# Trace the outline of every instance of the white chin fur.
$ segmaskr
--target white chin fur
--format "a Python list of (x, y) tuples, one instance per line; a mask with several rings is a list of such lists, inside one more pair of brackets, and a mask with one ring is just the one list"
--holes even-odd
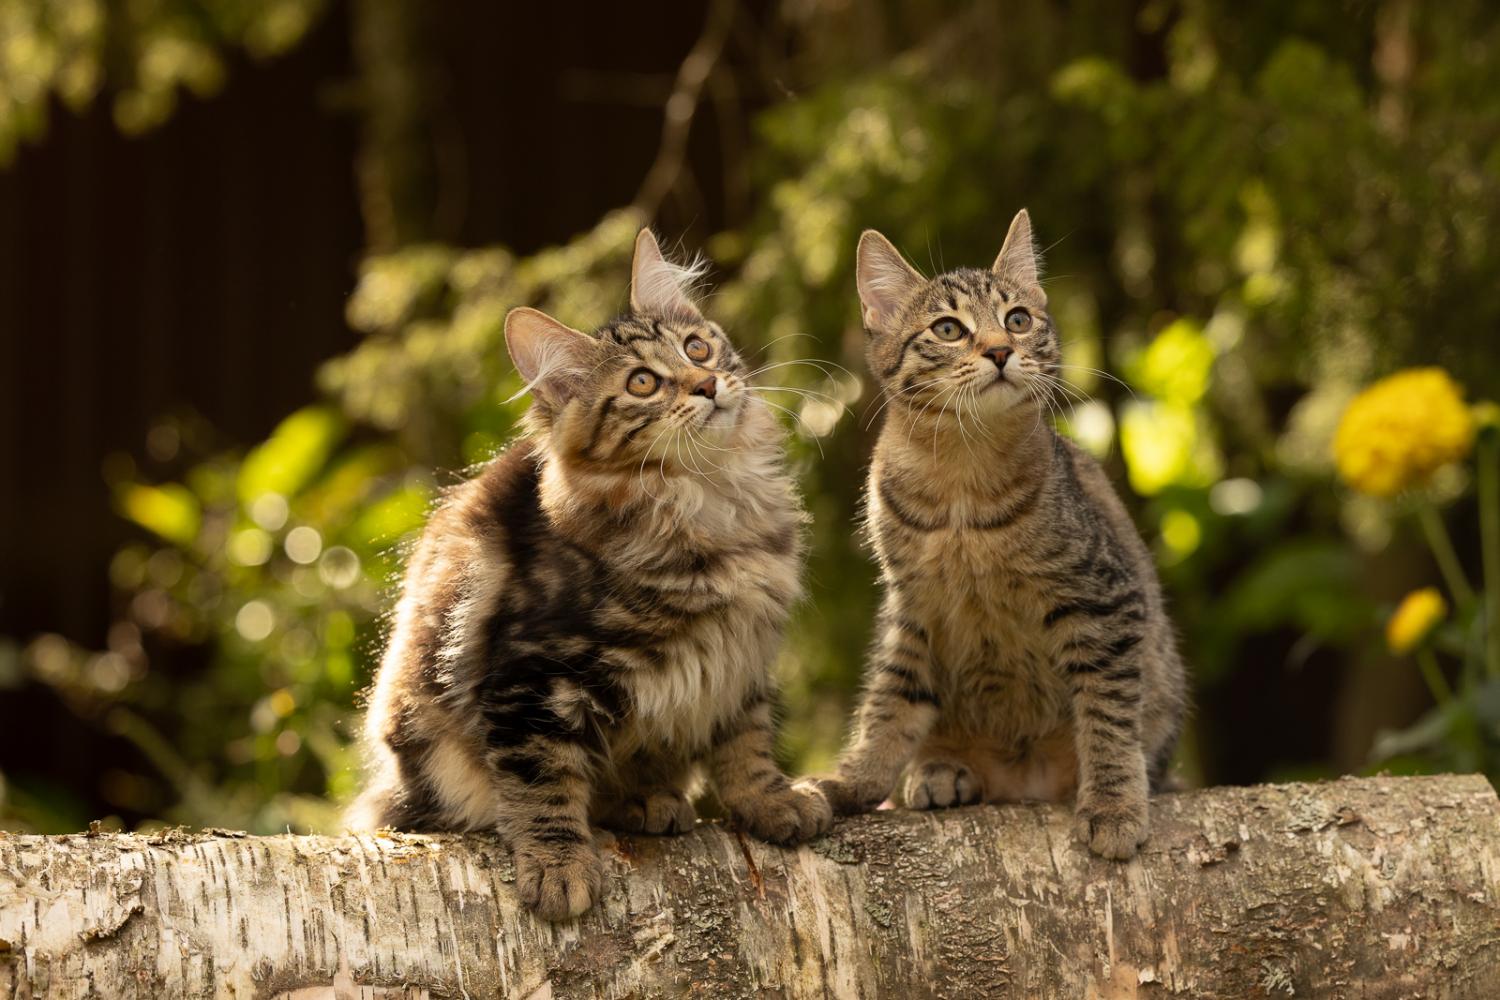
[(1004, 380), (990, 382), (971, 396), (973, 408), (978, 412), (990, 414), (1001, 413), (1008, 411), (1027, 398), (1028, 394), (1024, 386), (1019, 383), (1019, 379), (1024, 377), (1015, 372), (1007, 372)]
[(736, 427), (739, 421), (741, 401), (739, 398), (731, 398), (720, 404), (712, 404), (698, 419), (697, 430), (721, 437), (727, 437)]

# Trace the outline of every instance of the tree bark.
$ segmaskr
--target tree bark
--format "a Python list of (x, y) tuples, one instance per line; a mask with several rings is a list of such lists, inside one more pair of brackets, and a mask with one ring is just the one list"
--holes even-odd
[(1137, 859), (1125, 865), (1092, 858), (1072, 841), (1067, 810), (1041, 806), (978, 807), (931, 813), (892, 811), (841, 823), (829, 837), (797, 851), (772, 848), (710, 824), (678, 839), (600, 837), (611, 870), (602, 904), (575, 924), (551, 926), (533, 919), (517, 905), (509, 854), (494, 838), (441, 836), (252, 837), (219, 831), (150, 835), (0, 836), (0, 996), (9, 998), (146, 997), (428, 998), (733, 997), (1500, 997), (1500, 800), (1479, 775), (1213, 789), (1162, 796), (1153, 802), (1153, 836)]

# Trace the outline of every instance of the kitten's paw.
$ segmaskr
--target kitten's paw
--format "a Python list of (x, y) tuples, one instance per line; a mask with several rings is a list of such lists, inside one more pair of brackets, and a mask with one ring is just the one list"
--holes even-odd
[(751, 800), (737, 803), (731, 810), (734, 819), (756, 838), (779, 845), (794, 845), (820, 836), (832, 827), (833, 812), (825, 795), (814, 781), (801, 781), (794, 785), (786, 785)]
[(550, 851), (546, 848), (518, 848), (515, 855), (516, 885), (523, 904), (542, 918), (551, 921), (567, 920), (586, 912), (599, 898), (602, 891), (604, 870), (602, 860), (591, 844)]
[(1077, 809), (1074, 828), (1075, 834), (1093, 853), (1108, 859), (1127, 860), (1133, 857), (1147, 838), (1149, 831), (1149, 815), (1145, 799), (1138, 801), (1080, 801)]
[(691, 831), (696, 824), (697, 814), (691, 802), (680, 792), (670, 789), (656, 789), (614, 804), (600, 819), (601, 825), (621, 832), (654, 835), (675, 835)]
[(904, 800), (909, 808), (919, 810), (973, 804), (981, 800), (981, 789), (979, 779), (967, 765), (957, 760), (936, 759), (921, 762), (908, 777), (904, 792)]
[(808, 779), (806, 783), (813, 784), (825, 797), (835, 816), (848, 816), (866, 813), (877, 809), (888, 795), (888, 790), (882, 790), (844, 775)]

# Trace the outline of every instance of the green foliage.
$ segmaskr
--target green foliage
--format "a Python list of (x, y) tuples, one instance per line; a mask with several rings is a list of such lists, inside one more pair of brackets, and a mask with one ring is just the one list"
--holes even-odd
[[(785, 657), (787, 754), (799, 767), (825, 765), (841, 739), (874, 605), (871, 567), (857, 535), (858, 488), (878, 400), (867, 397), (852, 268), (858, 231), (878, 226), (925, 269), (990, 262), (1014, 210), (1028, 205), (1056, 276), (1048, 286), (1080, 404), (1060, 420), (1134, 489), (1142, 530), (1158, 551), (1188, 650), (1206, 692), (1237, 672), (1278, 667), (1246, 660), (1245, 637), (1291, 633), (1354, 662), (1369, 655), (1378, 604), (1366, 586), (1372, 545), (1350, 544), (1390, 538), (1390, 516), (1332, 491), (1327, 443), (1343, 400), (1371, 374), (1410, 360), (1444, 363), (1479, 385), (1497, 375), (1489, 340), (1500, 321), (1500, 299), (1487, 292), (1499, 267), (1500, 27), (1477, 1), (1428, 7), (1408, 29), (1377, 23), (1368, 9), (1149, 3), (1131, 35), (1103, 8), (1021, 3), (1002, 25), (980, 4), (936, 18), (897, 51), (855, 48), (843, 18), (874, 16), (871, 3), (811, 14), (803, 30), (829, 44), (798, 95), (760, 114), (751, 167), (759, 208), (744, 226), (714, 236), (707, 247), (724, 271), (710, 311), (765, 368), (759, 381), (783, 386), (794, 461), (814, 517), (808, 605), (798, 614)], [(352, 694), (372, 675), (400, 541), (417, 528), (440, 480), (491, 455), (513, 435), (525, 402), (503, 351), (502, 320), (509, 307), (532, 303), (585, 330), (623, 308), (637, 215), (618, 211), (565, 245), (520, 258), (502, 248), (409, 247), (365, 260), (347, 319), (365, 340), (318, 374), (327, 403), (292, 416), (248, 455), (214, 455), (176, 484), (120, 486), (120, 508), (156, 538), (122, 551), (114, 568), (133, 629), (203, 649), (204, 669), (169, 678), (132, 659), (118, 688), (93, 683), (90, 655), (47, 644), (32, 650), (33, 673), (83, 699), (147, 752), (175, 791), (148, 810), (165, 818), (269, 828), (324, 825), (350, 788)], [(249, 44), (260, 22), (235, 4), (184, 5), (242, 16), (195, 21), (213, 38)], [(1406, 75), (1370, 67), (1372, 45), (1405, 45), (1420, 55)], [(1411, 755), (1454, 731), (1427, 722), (1379, 753)], [(1473, 711), (1477, 727), (1496, 725), (1489, 695)], [(267, 6), (300, 11), (304, 27), (317, 4)], [(1160, 41), (1158, 72), (1141, 53)]]
[(181, 89), (203, 98), (218, 92), (226, 74), (225, 48), (241, 48), (254, 57), (269, 57), (297, 45), (324, 10), (327, 0), (135, 0), (127, 4), (103, 0), (0, 0), (0, 166), (11, 160), (20, 142), (38, 137), (45, 128), (50, 100), (54, 96), (70, 109), (82, 109), (103, 90), (111, 95), (114, 119), (124, 132), (139, 132), (161, 123), (173, 113)]

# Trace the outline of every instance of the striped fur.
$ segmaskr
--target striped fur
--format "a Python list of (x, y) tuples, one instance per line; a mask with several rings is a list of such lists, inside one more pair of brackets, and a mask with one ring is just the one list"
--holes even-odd
[(1028, 219), (1021, 212), (991, 270), (962, 269), (926, 281), (877, 233), (861, 239), (859, 269), (870, 368), (890, 399), (866, 484), (868, 521), (883, 580), (884, 602), (852, 741), (825, 790), (840, 814), (871, 809), (888, 796), (906, 771), (903, 798), (915, 809), (991, 801), (1076, 799), (1079, 836), (1096, 854), (1130, 858), (1147, 836), (1147, 798), (1169, 765), (1183, 715), (1185, 678), (1151, 556), (1098, 464), (1044, 422), (1044, 403), (1059, 366), (1059, 343), (1038, 278)]
[[(647, 232), (637, 245), (633, 312), (587, 337), (532, 311), (514, 313), (507, 331), (513, 357), (534, 390), (530, 437), (514, 444), (450, 496), (430, 520), (406, 574), (393, 632), (372, 695), (366, 730), (375, 764), (369, 786), (348, 817), (354, 829), (498, 830), (514, 848), (521, 897), (546, 918), (561, 919), (581, 913), (598, 897), (602, 869), (590, 835), (590, 821), (637, 833), (683, 833), (696, 822), (692, 801), (707, 776), (731, 818), (761, 838), (788, 844), (818, 834), (832, 822), (828, 804), (814, 785), (792, 785), (773, 762), (772, 665), (789, 609), (799, 598), (805, 515), (782, 461), (780, 427), (744, 382), (745, 366), (722, 331), (699, 314), (659, 252)], [(644, 368), (660, 383), (647, 397), (631, 394), (628, 381)]]

